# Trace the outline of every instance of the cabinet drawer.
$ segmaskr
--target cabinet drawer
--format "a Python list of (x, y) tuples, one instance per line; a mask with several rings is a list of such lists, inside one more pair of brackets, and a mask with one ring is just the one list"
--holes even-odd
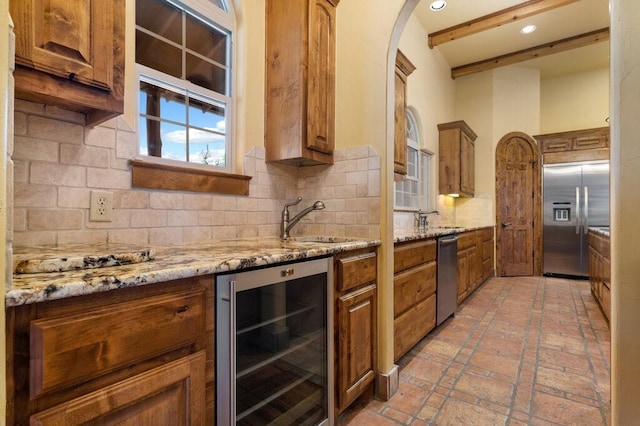
[(597, 134), (595, 135), (588, 135), (576, 137), (574, 140), (573, 147), (574, 150), (593, 149), (602, 148), (606, 148), (609, 146), (608, 139), (607, 135), (601, 134)]
[(435, 239), (430, 239), (428, 240), (423, 240), (418, 242), (401, 244), (396, 246), (394, 250), (394, 274), (404, 270), (436, 259), (436, 252), (437, 248)]
[(434, 294), (416, 305), (412, 308), (394, 320), (394, 359), (396, 360), (409, 350), (430, 331), (435, 327), (436, 315), (436, 295)]
[(377, 258), (375, 252), (371, 252), (349, 257), (336, 259), (338, 272), (337, 283), (337, 290), (341, 292), (367, 283), (374, 282), (377, 276)]
[(418, 302), (435, 293), (436, 289), (436, 262), (430, 262), (421, 266), (402, 272), (394, 277), (394, 317), (398, 316)]
[(562, 152), (571, 150), (572, 146), (570, 138), (561, 138), (557, 139), (550, 139), (542, 141), (542, 152), (545, 153), (558, 152)]
[(458, 234), (458, 238), (457, 245), (459, 251), (472, 247), (476, 244), (476, 231), (469, 231), (471, 232), (466, 232)]
[(206, 355), (204, 350), (195, 354), (182, 358), (120, 382), (33, 415), (30, 419), (31, 424), (46, 425), (83, 424), (155, 424), (204, 424), (206, 415), (205, 410), (205, 375)]
[(117, 369), (160, 355), (196, 342), (204, 334), (205, 320), (205, 301), (203, 289), (153, 297), (142, 300), (115, 304), (84, 313), (36, 320), (30, 323), (30, 393), (32, 397), (90, 380)]

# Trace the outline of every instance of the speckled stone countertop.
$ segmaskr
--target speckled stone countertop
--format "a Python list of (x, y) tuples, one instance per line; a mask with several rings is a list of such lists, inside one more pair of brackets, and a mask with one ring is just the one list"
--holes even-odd
[(589, 230), (595, 232), (595, 233), (603, 236), (610, 237), (610, 227), (589, 227)]
[[(236, 270), (329, 255), (350, 250), (380, 245), (380, 240), (357, 239), (336, 237), (299, 237), (284, 241), (274, 238), (252, 238), (214, 241), (205, 243), (160, 247), (154, 247), (155, 255), (145, 261), (115, 266), (108, 266), (57, 272), (14, 274), (12, 286), (6, 293), (6, 306), (15, 306), (123, 288)], [(33, 249), (33, 254), (50, 251), (56, 253), (63, 253), (66, 247), (58, 247), (51, 249), (41, 247)], [(112, 245), (108, 251), (115, 252), (130, 251), (132, 247)], [(88, 254), (95, 253), (95, 246), (86, 245), (84, 251)], [(74, 245), (73, 250), (76, 254), (80, 252), (80, 246)], [(20, 255), (28, 255), (28, 250), (22, 249)], [(100, 247), (100, 253), (105, 254), (105, 247)]]
[(425, 230), (421, 231), (415, 228), (403, 229), (398, 229), (394, 230), (394, 243), (400, 243), (446, 235), (461, 233), (474, 230), (488, 228), (493, 228), (493, 226), (456, 227), (451, 227), (446, 226), (442, 227), (429, 227)]

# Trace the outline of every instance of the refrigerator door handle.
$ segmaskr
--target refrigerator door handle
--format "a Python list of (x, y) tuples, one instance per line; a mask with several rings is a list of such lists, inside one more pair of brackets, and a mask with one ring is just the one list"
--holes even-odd
[(575, 217), (576, 222), (575, 229), (576, 234), (580, 234), (580, 225), (581, 221), (580, 208), (580, 189), (578, 186), (575, 188), (576, 200), (576, 204), (575, 211), (576, 219)]
[(583, 232), (584, 234), (588, 234), (588, 227), (589, 205), (588, 186), (584, 186), (584, 211)]

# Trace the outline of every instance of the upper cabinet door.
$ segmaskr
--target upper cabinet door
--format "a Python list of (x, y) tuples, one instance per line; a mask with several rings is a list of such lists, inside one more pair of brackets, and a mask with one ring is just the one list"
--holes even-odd
[(266, 160), (281, 162), (298, 166), (332, 164), (335, 141), (335, 27), (337, 0), (266, 0), (266, 35), (265, 46), (266, 54), (265, 77), (265, 138)]
[(12, 16), (17, 17), (16, 30), (20, 34), (16, 41), (16, 63), (91, 86), (111, 91), (113, 83), (112, 78), (113, 56), (104, 53), (113, 51), (113, 36), (111, 32), (113, 25), (113, 2), (102, 0), (14, 0), (11, 5)]
[(475, 189), (475, 140), (477, 136), (465, 122), (462, 120), (438, 125), (439, 133), (439, 191), (441, 194), (458, 196), (473, 197)]
[(55, 105), (87, 114), (87, 124), (93, 125), (122, 113), (124, 104), (124, 0), (10, 0), (10, 11), (15, 24), (16, 46), (16, 68), (15, 75), (16, 97), (37, 102)]
[(310, 8), (310, 15), (308, 56), (309, 60), (308, 74), (308, 125), (307, 148), (329, 154), (333, 153), (335, 142), (335, 60), (335, 7), (326, 0), (315, 0)]
[(394, 128), (394, 171), (396, 178), (403, 179), (407, 172), (407, 136), (406, 132), (407, 84), (407, 78), (416, 68), (402, 52), (398, 50), (396, 56), (395, 79)]

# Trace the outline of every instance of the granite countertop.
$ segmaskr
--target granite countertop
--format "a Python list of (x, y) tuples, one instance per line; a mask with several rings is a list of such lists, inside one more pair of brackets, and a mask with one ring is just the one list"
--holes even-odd
[(461, 233), (474, 230), (495, 227), (492, 225), (487, 225), (485, 226), (459, 227), (450, 226), (434, 227), (429, 227), (425, 230), (419, 230), (416, 228), (398, 229), (394, 230), (394, 243), (400, 243), (446, 235)]
[(595, 233), (603, 236), (610, 237), (610, 227), (589, 227), (589, 230), (595, 232)]
[[(12, 285), (5, 293), (6, 306), (15, 306), (129, 287), (280, 263), (328, 255), (350, 250), (380, 245), (380, 240), (334, 237), (299, 237), (284, 241), (274, 237), (225, 240), (202, 243), (150, 248), (115, 245), (77, 245), (61, 247), (22, 249), (14, 257), (14, 267), (24, 260), (47, 260), (46, 272), (26, 273), (14, 273)], [(72, 267), (63, 267), (69, 258), (92, 259), (81, 268), (77, 260)], [(102, 256), (117, 253), (114, 263), (95, 261), (96, 255)], [(55, 269), (59, 267), (67, 270)]]

